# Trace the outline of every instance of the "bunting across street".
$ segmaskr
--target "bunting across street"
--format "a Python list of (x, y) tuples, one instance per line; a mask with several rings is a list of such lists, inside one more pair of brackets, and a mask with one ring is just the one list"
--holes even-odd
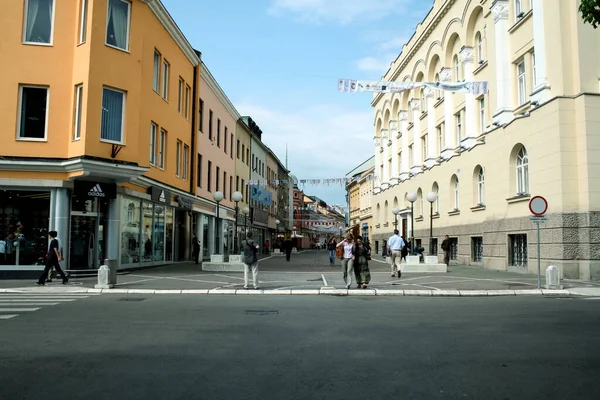
[(488, 94), (488, 81), (456, 82), (401, 82), (379, 81), (372, 81), (349, 79), (338, 79), (338, 90), (341, 92), (368, 92), (391, 93), (400, 93), (405, 91), (423, 87), (427, 87), (438, 90), (463, 93), (469, 93), (475, 95)]

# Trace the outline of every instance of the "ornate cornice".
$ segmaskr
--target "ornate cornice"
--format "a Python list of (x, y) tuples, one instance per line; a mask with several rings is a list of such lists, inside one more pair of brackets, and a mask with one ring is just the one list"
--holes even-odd
[(473, 47), (465, 46), (463, 46), (459, 53), (460, 58), (463, 63), (472, 63), (474, 60), (474, 51)]
[(408, 119), (408, 112), (405, 110), (401, 110), (400, 112), (399, 110), (398, 119), (401, 121), (407, 121)]
[(508, 19), (509, 10), (508, 7), (508, 0), (495, 0), (491, 6), (492, 16), (495, 24), (500, 20), (504, 20)]
[(439, 77), (441, 82), (449, 82), (452, 78), (452, 69), (450, 68), (445, 67), (440, 70)]

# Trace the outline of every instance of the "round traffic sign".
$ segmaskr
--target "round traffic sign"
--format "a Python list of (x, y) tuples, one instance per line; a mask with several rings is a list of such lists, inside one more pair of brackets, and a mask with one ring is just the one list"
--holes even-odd
[(529, 208), (531, 213), (536, 216), (541, 216), (545, 214), (548, 208), (548, 203), (546, 199), (544, 197), (540, 196), (535, 196), (530, 200), (529, 204)]

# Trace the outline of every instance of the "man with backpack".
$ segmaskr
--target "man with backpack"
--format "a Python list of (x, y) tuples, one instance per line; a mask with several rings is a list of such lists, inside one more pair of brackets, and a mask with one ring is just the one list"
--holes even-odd
[(258, 289), (258, 261), (257, 254), (260, 247), (254, 241), (252, 232), (248, 232), (246, 239), (242, 241), (242, 247), (244, 258), (243, 257), (244, 269), (244, 289), (248, 289), (249, 273), (251, 269), (253, 278), (253, 283), (254, 289)]

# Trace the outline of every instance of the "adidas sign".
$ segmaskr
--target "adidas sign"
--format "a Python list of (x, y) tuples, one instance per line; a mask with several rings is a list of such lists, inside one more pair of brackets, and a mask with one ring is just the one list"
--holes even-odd
[(159, 197), (159, 201), (162, 202), (166, 202), (165, 194), (164, 190), (162, 190)]
[(88, 192), (88, 196), (95, 197), (105, 197), (105, 193), (102, 190), (99, 184), (97, 184)]

